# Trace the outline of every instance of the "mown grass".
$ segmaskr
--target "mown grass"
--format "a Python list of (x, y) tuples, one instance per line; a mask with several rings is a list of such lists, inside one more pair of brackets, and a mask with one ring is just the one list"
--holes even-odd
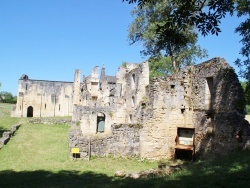
[(10, 117), (11, 110), (14, 105), (12, 104), (4, 103), (0, 103), (0, 137), (1, 137), (3, 132), (9, 130), (10, 130), (11, 126), (20, 122), (24, 122), (26, 121), (25, 118), (16, 118)]
[(123, 178), (117, 178), (113, 176), (114, 172), (118, 170), (123, 170), (128, 173), (137, 172), (152, 168), (157, 168), (157, 162), (151, 162), (146, 160), (142, 162), (137, 159), (117, 158), (110, 157), (104, 158), (93, 158), (89, 161), (85, 160), (73, 160), (69, 158), (68, 139), (69, 125), (44, 125), (38, 124), (36, 125), (24, 123), (8, 143), (0, 151), (0, 187), (80, 187), (133, 187), (199, 187), (249, 187), (250, 183), (250, 151), (240, 151), (222, 158), (216, 158), (205, 161), (197, 161), (194, 163), (188, 162), (184, 162), (182, 169), (175, 172), (168, 176), (162, 177), (152, 177), (139, 179)]

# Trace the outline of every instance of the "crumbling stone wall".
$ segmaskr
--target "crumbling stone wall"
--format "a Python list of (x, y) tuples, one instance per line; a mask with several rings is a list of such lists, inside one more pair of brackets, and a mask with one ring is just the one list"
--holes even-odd
[(47, 124), (51, 125), (60, 124), (65, 124), (70, 125), (71, 123), (71, 119), (67, 118), (33, 118), (28, 121), (28, 122), (32, 124)]
[(101, 114), (105, 117), (105, 128), (103, 132), (111, 134), (111, 124), (132, 123), (140, 123), (140, 114), (137, 109), (139, 109), (140, 103), (145, 95), (147, 86), (149, 82), (149, 71), (148, 62), (143, 62), (140, 64), (133, 64), (127, 63), (126, 65), (120, 66), (115, 76), (110, 76), (106, 75), (104, 66), (102, 69), (100, 79), (98, 74), (97, 67), (95, 67), (95, 74), (84, 78), (83, 82), (80, 84), (80, 73), (77, 69), (75, 76), (75, 89), (74, 96), (76, 99), (73, 109), (73, 115), (72, 120), (73, 124), (79, 124), (84, 135), (92, 135), (97, 133), (98, 122), (98, 115)]
[[(192, 92), (194, 108), (194, 115), (193, 120), (196, 131), (196, 146), (197, 156), (201, 155), (204, 157), (223, 155), (240, 148), (243, 149), (250, 138), (250, 130), (249, 123), (244, 118), (244, 109), (245, 107), (243, 90), (233, 69), (228, 65), (224, 59), (218, 58), (213, 59), (196, 66), (195, 67), (193, 75), (193, 85)], [(206, 78), (212, 78), (213, 84), (211, 96), (212, 96), (211, 103), (211, 108), (207, 109), (204, 103), (205, 97), (204, 89), (206, 84)]]
[[(75, 126), (71, 128), (70, 133), (69, 142), (69, 146), (70, 150), (73, 148), (80, 148), (80, 153), (78, 157), (85, 158), (89, 156), (89, 144), (90, 142), (91, 156), (110, 156), (108, 155), (117, 156), (140, 156), (140, 133), (142, 126), (138, 124), (113, 124), (111, 127), (111, 134), (99, 134), (88, 136), (82, 134), (80, 127)], [(71, 154), (72, 158), (73, 156), (72, 152)]]
[(141, 153), (142, 157), (152, 158), (173, 157), (175, 152), (176, 139), (178, 127), (191, 128), (195, 128), (195, 149), (197, 156), (206, 157), (225, 154), (234, 151), (238, 148), (244, 148), (250, 137), (250, 130), (248, 122), (244, 118), (244, 98), (243, 91), (234, 70), (228, 65), (224, 59), (219, 58), (215, 58), (201, 64), (184, 68), (179, 72), (165, 78), (153, 79), (149, 87), (148, 97), (150, 101), (142, 111), (150, 112), (148, 117), (143, 113), (143, 128), (141, 132)]

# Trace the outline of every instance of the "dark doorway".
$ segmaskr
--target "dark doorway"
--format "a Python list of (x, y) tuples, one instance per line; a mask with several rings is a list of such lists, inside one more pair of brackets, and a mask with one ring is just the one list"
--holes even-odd
[(101, 113), (98, 113), (97, 116), (97, 132), (104, 132), (105, 128), (105, 114)]
[(194, 137), (195, 133), (195, 129), (194, 128), (178, 127), (177, 130), (177, 136), (175, 142), (176, 140), (175, 153), (175, 158), (178, 159), (194, 160), (195, 152), (195, 148), (194, 143), (195, 139)]
[(27, 117), (33, 117), (33, 107), (31, 106), (29, 106), (27, 110)]

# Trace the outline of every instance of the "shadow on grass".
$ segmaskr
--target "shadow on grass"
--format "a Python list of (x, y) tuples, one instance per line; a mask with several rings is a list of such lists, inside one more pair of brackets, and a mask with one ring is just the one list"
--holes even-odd
[(8, 130), (7, 129), (0, 126), (0, 139), (5, 131), (10, 131)]
[(223, 158), (210, 160), (206, 162), (186, 163), (183, 168), (169, 176), (163, 177), (154, 177), (137, 179), (125, 178), (120, 178), (110, 177), (106, 175), (92, 172), (66, 171), (60, 171), (56, 173), (41, 170), (37, 171), (27, 171), (17, 172), (9, 170), (0, 172), (0, 187), (23, 187), (27, 188), (32, 187), (55, 187), (53, 188), (72, 187), (96, 188), (100, 187), (105, 188), (113, 188), (122, 187), (126, 188), (135, 187), (151, 188), (158, 187), (156, 188), (167, 187), (211, 187), (248, 187), (250, 184), (250, 151), (242, 151), (237, 154), (233, 154)]
[(34, 172), (28, 171), (21, 172), (7, 171), (2, 171), (0, 174), (1, 179), (0, 183), (0, 187), (47, 187), (45, 188), (52, 187), (74, 187), (95, 188), (100, 187), (104, 188), (129, 187), (164, 187), (167, 183), (165, 178), (153, 178), (136, 180), (129, 178), (122, 179), (122, 178), (109, 177), (104, 174), (99, 174), (91, 172), (84, 172), (84, 173), (77, 171), (61, 171), (57, 173), (53, 173), (48, 171), (32, 171)]

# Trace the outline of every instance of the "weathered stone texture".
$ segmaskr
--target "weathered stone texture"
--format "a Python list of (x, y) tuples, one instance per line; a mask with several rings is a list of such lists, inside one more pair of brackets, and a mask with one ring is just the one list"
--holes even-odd
[(11, 116), (14, 117), (44, 117), (65, 116), (72, 116), (73, 107), (73, 86), (74, 86), (73, 82), (50, 81), (44, 80), (35, 80), (29, 79), (27, 75), (26, 77), (21, 77), (18, 82), (18, 87), (17, 102), (15, 107), (12, 111)]
[(147, 110), (151, 109), (151, 115), (144, 119), (141, 141), (141, 152), (142, 156), (149, 158), (173, 157), (176, 137), (178, 127), (195, 128), (195, 149), (198, 156), (212, 156), (225, 154), (234, 151), (238, 148), (243, 148), (250, 138), (248, 121), (244, 120), (244, 96), (243, 91), (234, 70), (226, 63), (224, 59), (215, 58), (211, 60), (195, 66), (187, 67), (177, 73), (166, 78), (154, 79), (150, 85), (150, 92), (147, 93), (150, 100)]
[[(89, 141), (91, 144), (91, 148), (90, 146), (92, 156), (110, 156), (108, 155), (117, 156), (139, 156), (140, 152), (140, 131), (142, 126), (138, 124), (113, 124), (111, 127), (111, 134), (100, 134), (89, 136), (83, 135), (79, 127), (72, 127), (70, 134), (70, 138), (69, 149), (76, 148), (80, 148), (80, 157), (88, 157), (89, 147)], [(70, 156), (73, 156), (72, 152)]]
[(28, 121), (28, 122), (32, 124), (48, 124), (52, 125), (57, 124), (66, 124), (70, 125), (71, 123), (71, 119), (67, 118), (33, 118)]
[[(198, 65), (185, 67), (178, 72), (166, 77), (152, 79), (149, 84), (149, 70), (148, 61), (140, 64), (128, 63), (120, 66), (115, 76), (107, 76), (103, 66), (99, 77), (99, 66), (94, 67), (90, 76), (81, 78), (80, 71), (76, 70), (74, 83), (29, 80), (27, 76), (23, 76), (19, 81), (19, 92), (15, 116), (26, 116), (28, 107), (32, 106), (34, 110), (33, 116), (55, 116), (72, 115), (72, 129), (70, 135), (70, 148), (80, 148), (80, 157), (88, 156), (89, 137), (91, 140), (91, 154), (100, 156), (113, 155), (122, 155), (129, 156), (138, 155), (142, 157), (155, 159), (175, 157), (179, 136), (179, 130), (191, 130), (191, 139), (183, 132), (181, 140), (189, 138), (188, 142), (181, 142), (186, 146), (191, 145), (191, 150), (196, 152), (197, 156), (206, 157), (225, 154), (240, 148), (250, 148), (250, 128), (248, 122), (244, 120), (244, 95), (243, 90), (233, 69), (221, 58), (214, 58)], [(130, 125), (143, 125), (136, 128)], [(45, 103), (47, 106), (45, 112)]]

